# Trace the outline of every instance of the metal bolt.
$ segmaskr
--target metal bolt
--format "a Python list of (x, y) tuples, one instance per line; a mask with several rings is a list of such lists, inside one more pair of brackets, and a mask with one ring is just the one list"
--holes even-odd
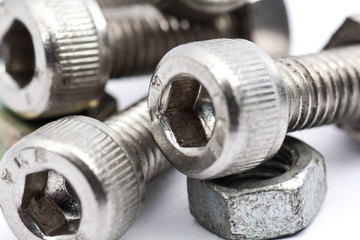
[[(173, 47), (185, 42), (220, 37), (237, 37), (242, 35), (239, 24), (247, 21), (240, 15), (222, 15), (210, 21), (202, 22), (194, 22), (165, 15), (156, 8), (148, 4), (126, 6), (119, 8), (104, 8), (102, 12), (97, 2), (92, 0), (5, 0), (4, 4), (5, 12), (0, 18), (0, 34), (2, 41), (0, 52), (0, 98), (5, 105), (14, 112), (26, 118), (46, 118), (54, 116), (78, 112), (97, 102), (103, 93), (104, 86), (109, 77), (117, 77), (151, 72), (164, 54)], [(285, 7), (282, 14), (277, 14), (267, 21), (268, 31), (263, 31), (260, 25), (253, 35), (248, 35), (256, 39), (268, 39), (267, 43), (273, 39), (273, 31), (278, 38), (273, 41), (281, 39), (286, 43), (281, 48), (281, 54), (288, 51), (288, 28)]]
[(188, 187), (190, 211), (199, 223), (211, 231), (228, 239), (271, 239), (296, 233), (310, 224), (317, 214), (324, 200), (326, 193), (326, 175), (324, 159), (322, 155), (314, 149), (297, 139), (287, 137), (282, 147), (274, 158), (264, 164), (248, 172), (209, 181), (197, 180), (188, 178)]
[(57, 239), (95, 239), (119, 239), (129, 228), (135, 219), (143, 202), (145, 183), (168, 168), (168, 163), (156, 145), (150, 130), (150, 125), (146, 102), (144, 100), (127, 110), (112, 117), (103, 123), (91, 118), (80, 116), (67, 117), (48, 124), (22, 139), (7, 152), (0, 163), (0, 192), (8, 194), (2, 194), (0, 198), (0, 205), (10, 226), (18, 238), (31, 240), (52, 238)]
[[(222, 1), (214, 0), (174, 0), (170, 1), (164, 0), (98, 0), (101, 7), (112, 7), (143, 3), (148, 3), (153, 4), (162, 9), (167, 11), (170, 6), (172, 11), (175, 15), (179, 15), (183, 17), (186, 15), (186, 17), (195, 18), (199, 18), (196, 16), (194, 14), (210, 15), (210, 16), (227, 13), (231, 11), (235, 10), (247, 3), (247, 0), (220, 0)], [(190, 14), (186, 14), (185, 11), (191, 12)], [(276, 5), (275, 1), (273, 0)]]
[(358, 45), (329, 49), (320, 53), (305, 56), (281, 58), (274, 60), (258, 46), (245, 40), (220, 39), (187, 44), (176, 48), (168, 53), (159, 64), (152, 80), (149, 95), (149, 105), (154, 136), (165, 155), (176, 168), (190, 177), (203, 179), (219, 177), (249, 170), (271, 158), (278, 152), (285, 137), (286, 132), (333, 123), (351, 126), (360, 119), (360, 109), (359, 104), (360, 90), (360, 49)]
[[(4, 155), (7, 150), (18, 141), (25, 136), (31, 133), (40, 127), (49, 122), (47, 121), (27, 121), (19, 118), (7, 109), (0, 103), (0, 158)], [(103, 98), (101, 99), (100, 104), (92, 108), (89, 108), (81, 113), (82, 115), (94, 118), (98, 120), (102, 121), (114, 114), (117, 110), (117, 103), (115, 99), (111, 96), (109, 94), (105, 94)]]

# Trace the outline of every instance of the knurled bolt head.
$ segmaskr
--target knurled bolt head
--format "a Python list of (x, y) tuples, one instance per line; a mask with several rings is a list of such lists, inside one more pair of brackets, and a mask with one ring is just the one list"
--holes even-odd
[[(0, 35), (2, 42), (0, 49), (0, 98), (5, 106), (22, 117), (30, 119), (46, 118), (78, 112), (98, 103), (103, 93), (104, 86), (109, 77), (115, 78), (152, 72), (158, 62), (165, 53), (172, 48), (182, 43), (221, 37), (239, 37), (242, 33), (240, 25), (248, 15), (236, 14), (227, 14), (219, 16), (209, 21), (190, 21), (163, 14), (160, 10), (149, 4), (140, 4), (115, 8), (101, 8), (95, 0), (4, 0), (4, 13), (0, 17)], [(288, 41), (288, 27), (285, 7), (280, 14), (274, 15), (266, 28), (282, 29), (281, 33), (276, 35)], [(251, 40), (260, 34), (265, 39), (272, 39), (270, 31), (261, 31), (262, 25), (255, 28), (257, 33), (248, 35)], [(287, 52), (288, 44), (282, 44), (281, 52)], [(261, 15), (253, 13), (249, 19)]]
[(254, 44), (244, 40), (218, 39), (182, 45), (169, 52), (158, 65), (151, 82), (148, 99), (153, 132), (158, 145), (175, 168), (193, 178), (213, 178), (251, 169), (262, 162), (264, 156), (274, 156), (281, 145), (286, 133), (288, 119), (287, 98), (281, 75), (270, 56)]
[(245, 40), (235, 39), (218, 39), (182, 45), (170, 51), (159, 64), (153, 76), (150, 87), (148, 100), (154, 137), (167, 158), (180, 171), (193, 178), (202, 179), (215, 178), (249, 170), (271, 158), (277, 153), (281, 146), (287, 131), (293, 131), (333, 123), (350, 126), (346, 129), (357, 129), (360, 113), (359, 101), (360, 101), (359, 81), (360, 71), (360, 45), (352, 45), (329, 49), (319, 53), (305, 56), (280, 58), (274, 60), (265, 52), (256, 45)]
[(106, 22), (95, 0), (4, 0), (4, 13), (0, 18), (0, 25), (1, 47), (0, 51), (1, 67), (0, 74), (1, 78), (0, 97), (2, 102), (10, 109), (26, 118), (47, 117), (61, 114), (78, 112), (90, 106), (99, 101), (103, 94), (104, 86), (109, 74), (109, 59), (110, 46), (109, 41), (106, 37)]
[[(21, 119), (7, 109), (0, 103), (0, 158), (4, 155), (7, 150), (18, 141), (25, 136), (31, 133), (42, 126), (49, 122), (47, 121), (34, 121)], [(98, 105), (92, 108), (89, 108), (81, 113), (81, 115), (91, 117), (96, 119), (102, 121), (106, 119), (112, 115), (117, 111), (117, 102), (115, 98), (108, 94), (105, 94)]]
[(0, 191), (3, 193), (0, 198), (0, 204), (5, 217), (16, 236), (20, 239), (38, 240), (45, 239), (117, 240), (127, 231), (138, 215), (144, 196), (145, 183), (169, 167), (168, 163), (157, 147), (151, 134), (146, 101), (143, 101), (124, 112), (112, 117), (104, 123), (88, 117), (76, 116), (64, 118), (48, 124), (22, 139), (7, 152), (0, 163)]

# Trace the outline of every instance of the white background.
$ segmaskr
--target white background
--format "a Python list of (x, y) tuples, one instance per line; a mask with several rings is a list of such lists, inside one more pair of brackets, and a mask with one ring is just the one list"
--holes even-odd
[[(355, 142), (335, 126), (326, 126), (319, 128), (298, 132), (293, 135), (311, 145), (324, 155), (327, 165), (328, 192), (324, 203), (318, 215), (310, 226), (290, 238), (295, 239), (359, 239), (360, 219), (360, 143)], [(222, 239), (200, 226), (189, 213), (186, 188), (186, 178), (175, 170), (171, 170), (148, 185), (144, 207), (137, 221), (123, 238), (127, 240), (152, 239)], [(292, 54), (301, 54), (317, 52), (324, 46), (331, 35), (343, 21), (346, 16), (353, 14), (360, 13), (360, 0), (288, 0), (287, 2), (291, 24), (292, 36)], [(121, 108), (125, 107), (146, 94), (149, 77), (143, 77), (139, 79), (132, 79), (111, 83), (108, 88), (109, 92), (118, 95), (121, 102)], [(0, 240), (16, 240), (0, 214)]]

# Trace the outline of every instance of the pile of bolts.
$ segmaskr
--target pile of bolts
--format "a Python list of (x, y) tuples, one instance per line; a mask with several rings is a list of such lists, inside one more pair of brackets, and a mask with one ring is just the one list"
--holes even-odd
[[(360, 33), (360, 16), (349, 17), (331, 39), (322, 52), (305, 56), (287, 57), (289, 46), (289, 27), (286, 8), (283, 0), (173, 0), (2, 0), (0, 4), (0, 99), (2, 103), (0, 117), (1, 138), (0, 155), (0, 207), (11, 229), (18, 238), (26, 240), (53, 239), (96, 240), (118, 239), (125, 234), (138, 216), (143, 202), (146, 183), (172, 167), (189, 177), (187, 181), (190, 212), (201, 225), (222, 237), (229, 239), (270, 239), (294, 234), (309, 225), (320, 209), (327, 190), (324, 158), (319, 152), (301, 141), (286, 135), (290, 132), (327, 124), (335, 123), (359, 140), (360, 98), (360, 49), (358, 45)], [(152, 77), (147, 98), (121, 112), (117, 112), (117, 101), (103, 90), (108, 80), (151, 73)]]

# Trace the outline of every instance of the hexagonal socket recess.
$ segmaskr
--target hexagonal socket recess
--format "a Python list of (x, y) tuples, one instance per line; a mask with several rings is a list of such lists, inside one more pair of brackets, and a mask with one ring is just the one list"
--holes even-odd
[[(48, 123), (48, 121), (27, 121), (19, 118), (7, 109), (0, 103), (0, 158), (4, 155), (6, 151), (18, 141), (25, 136), (31, 133), (42, 126)], [(100, 103), (96, 106), (83, 111), (80, 115), (87, 116), (102, 121), (114, 114), (117, 110), (117, 103), (115, 98), (108, 94), (105, 94)]]
[(146, 101), (141, 102), (125, 111), (110, 118), (103, 123), (91, 118), (80, 116), (67, 117), (48, 124), (25, 137), (13, 146), (4, 156), (0, 163), (0, 205), (11, 228), (19, 239), (35, 240), (48, 239), (117, 240), (127, 231), (137, 216), (143, 201), (145, 184), (158, 174), (169, 168), (169, 164), (157, 147), (151, 133)]
[(270, 239), (293, 234), (308, 226), (318, 212), (324, 200), (326, 192), (326, 177), (324, 157), (314, 149), (295, 138), (287, 137), (282, 147), (274, 158), (252, 170), (247, 172), (209, 181), (196, 180), (188, 178), (188, 188), (190, 207), (190, 211), (199, 223), (211, 231), (228, 239)]
[[(0, 99), (9, 109), (25, 118), (49, 118), (55, 116), (78, 112), (98, 102), (103, 93), (104, 86), (109, 76), (114, 78), (129, 75), (143, 74), (152, 72), (158, 62), (165, 53), (172, 48), (182, 43), (219, 37), (241, 37), (243, 32), (242, 24), (249, 18), (252, 23), (256, 16), (233, 13), (219, 16), (209, 21), (196, 22), (165, 15), (152, 5), (146, 4), (126, 6), (119, 8), (101, 8), (95, 0), (4, 0), (1, 5), (0, 28), (0, 34), (2, 41), (0, 53)], [(270, 46), (277, 44), (268, 44), (273, 39), (276, 43), (280, 40), (284, 43), (277, 54), (285, 54), (288, 50), (288, 27), (285, 7), (283, 13), (274, 15), (262, 24), (257, 25), (256, 34), (248, 34), (244, 29), (244, 34), (254, 40), (268, 39), (266, 43)], [(275, 31), (277, 39), (273, 38)], [(264, 27), (270, 31), (263, 31)]]
[(152, 127), (156, 141), (170, 162), (179, 170), (192, 178), (203, 179), (215, 178), (249, 170), (274, 156), (280, 148), (287, 132), (333, 123), (338, 123), (351, 129), (358, 125), (360, 117), (359, 93), (360, 59), (360, 46), (356, 45), (327, 49), (320, 53), (305, 56), (271, 59), (269, 55), (257, 46), (247, 41), (238, 39), (219, 39), (185, 44), (170, 51), (158, 65), (151, 82), (148, 101), (151, 115)]

